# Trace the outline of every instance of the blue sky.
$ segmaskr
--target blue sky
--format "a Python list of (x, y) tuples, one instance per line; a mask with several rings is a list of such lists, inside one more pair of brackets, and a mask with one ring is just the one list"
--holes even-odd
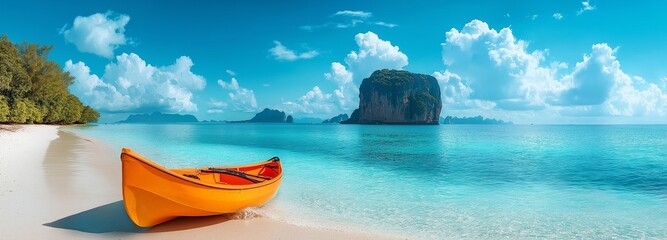
[(195, 3), (184, 1), (4, 1), (0, 16), (0, 33), (6, 33), (13, 42), (27, 41), (55, 45), (50, 57), (76, 78), (70, 90), (83, 101), (102, 112), (101, 122), (116, 121), (124, 118), (130, 113), (156, 111), (193, 114), (202, 120), (246, 120), (265, 107), (281, 109), (299, 118), (310, 117), (328, 118), (343, 113), (351, 113), (358, 103), (358, 85), (375, 69), (392, 68), (433, 75), (438, 79), (443, 91), (443, 115), (495, 117), (520, 123), (667, 123), (667, 48), (662, 46), (667, 40), (667, 5), (661, 0), (627, 4), (622, 1), (429, 1), (388, 3), (384, 1), (340, 1), (334, 2), (296, 1), (265, 2), (261, 1), (204, 1)]

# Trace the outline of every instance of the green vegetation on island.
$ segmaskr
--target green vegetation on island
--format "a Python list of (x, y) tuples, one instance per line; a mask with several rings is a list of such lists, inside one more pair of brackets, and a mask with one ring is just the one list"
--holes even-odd
[(48, 61), (48, 55), (54, 46), (42, 46), (26, 42), (14, 45), (5, 34), (0, 39), (0, 123), (21, 123), (68, 124), (94, 122), (99, 118), (99, 113), (90, 107), (82, 104), (79, 99), (68, 91), (68, 86), (72, 83), (73, 79), (68, 72), (63, 72), (61, 67), (53, 61)]

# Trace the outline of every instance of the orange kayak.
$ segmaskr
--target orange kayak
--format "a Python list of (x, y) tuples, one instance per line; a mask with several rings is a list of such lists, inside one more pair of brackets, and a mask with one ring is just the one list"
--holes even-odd
[(181, 216), (206, 216), (237, 212), (245, 208), (262, 206), (274, 197), (278, 190), (282, 176), (282, 166), (280, 160), (276, 157), (266, 161), (248, 165), (178, 169), (167, 169), (149, 160), (129, 149), (123, 148), (121, 154), (123, 195), (125, 208), (129, 216), (135, 224), (141, 227), (150, 227)]

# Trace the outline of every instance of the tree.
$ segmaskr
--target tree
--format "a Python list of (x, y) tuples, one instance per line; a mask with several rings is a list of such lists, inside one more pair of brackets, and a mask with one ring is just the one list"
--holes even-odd
[(30, 90), (31, 86), (26, 72), (21, 63), (22, 61), (19, 53), (17, 49), (8, 39), (6, 35), (3, 35), (0, 39), (0, 94), (8, 97), (8, 102), (12, 104), (14, 99), (22, 97)]
[(30, 114), (27, 103), (22, 99), (15, 99), (14, 103), (10, 112), (10, 116), (9, 117), (11, 122), (18, 123), (26, 123), (26, 122), (29, 117)]
[(63, 109), (63, 123), (68, 124), (72, 124), (80, 120), (81, 119), (81, 115), (84, 108), (82, 104), (79, 100), (78, 98), (73, 95), (70, 94), (66, 96), (65, 106)]
[(43, 110), (39, 107), (32, 101), (26, 99), (25, 102), (26, 105), (28, 110), (28, 117), (26, 121), (26, 123), (42, 123), (44, 114)]
[(81, 117), (77, 123), (83, 123), (92, 122), (96, 122), (99, 118), (100, 114), (89, 106), (84, 106), (81, 116)]
[(10, 109), (8, 104), (4, 96), (0, 95), (0, 123), (8, 122), (9, 121), (9, 117)]
[(41, 105), (49, 99), (54, 97), (54, 95), (69, 94), (67, 89), (74, 79), (66, 72), (62, 72), (61, 68), (57, 63), (48, 60), (48, 56), (53, 47), (54, 46), (41, 46), (25, 42), (17, 46), (25, 70), (32, 86), (29, 94), (29, 97), (39, 105)]
[(68, 88), (72, 83), (73, 79), (68, 72), (63, 72), (61, 67), (56, 62), (48, 60), (48, 55), (54, 46), (42, 46), (26, 42), (15, 45), (9, 41), (7, 36), (3, 35), (0, 39), (0, 122), (62, 124), (83, 123), (99, 119), (99, 113), (87, 106), (85, 108), (77, 97), (68, 92)]
[(67, 102), (66, 95), (62, 94), (58, 94), (56, 95), (52, 95), (48, 100), (47, 98), (43, 104), (45, 108), (45, 112), (44, 123), (57, 124), (64, 123), (64, 110), (66, 107)]

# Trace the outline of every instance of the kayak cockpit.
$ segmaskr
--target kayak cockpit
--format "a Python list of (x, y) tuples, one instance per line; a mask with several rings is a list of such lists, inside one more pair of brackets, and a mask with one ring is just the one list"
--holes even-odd
[(210, 184), (231, 185), (244, 185), (255, 184), (270, 180), (280, 175), (282, 170), (279, 162), (279, 158), (275, 157), (263, 164), (243, 167), (230, 168), (228, 167), (210, 167), (194, 169), (174, 169), (173, 171), (178, 174), (195, 180), (205, 182)]

